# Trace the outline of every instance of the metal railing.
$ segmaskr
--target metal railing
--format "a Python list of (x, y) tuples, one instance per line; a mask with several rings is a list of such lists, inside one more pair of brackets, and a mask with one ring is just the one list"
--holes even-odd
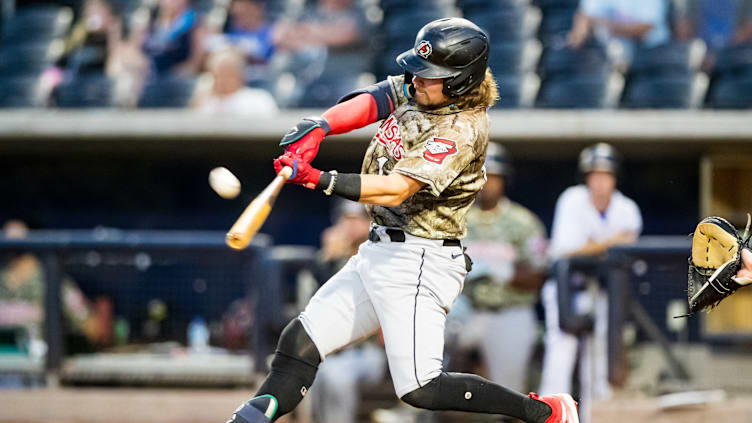
[(150, 295), (163, 298), (176, 324), (169, 329), (170, 340), (183, 339), (187, 322), (194, 313), (217, 319), (234, 299), (245, 297), (252, 303), (253, 321), (248, 347), (254, 372), (263, 372), (267, 357), (273, 350), (274, 337), (272, 333), (283, 325), (286, 318), (283, 313), (285, 268), (292, 266), (296, 269), (312, 264), (314, 249), (302, 247), (271, 247), (267, 238), (260, 234), (249, 247), (242, 251), (231, 250), (224, 244), (224, 233), (216, 231), (139, 231), (107, 229), (86, 230), (33, 231), (24, 239), (0, 239), (0, 257), (22, 254), (32, 254), (38, 258), (44, 273), (44, 312), (43, 335), (47, 350), (44, 360), (44, 370), (49, 375), (59, 374), (66, 354), (64, 347), (64, 324), (61, 288), (64, 278), (71, 277), (86, 291), (85, 286), (112, 298), (116, 314), (125, 313), (128, 318), (137, 319)]

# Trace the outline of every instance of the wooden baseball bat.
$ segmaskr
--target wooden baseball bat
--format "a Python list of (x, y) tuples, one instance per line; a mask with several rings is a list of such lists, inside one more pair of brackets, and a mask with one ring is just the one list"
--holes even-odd
[(281, 189), (292, 174), (292, 168), (285, 166), (273, 180), (246, 208), (230, 229), (226, 236), (226, 244), (233, 249), (240, 250), (244, 249), (250, 242), (253, 237), (258, 231), (267, 218), (276, 199)]

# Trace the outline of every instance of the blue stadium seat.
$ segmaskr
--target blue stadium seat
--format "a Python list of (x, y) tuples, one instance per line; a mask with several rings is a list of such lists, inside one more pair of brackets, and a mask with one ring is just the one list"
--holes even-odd
[(538, 32), (538, 37), (544, 45), (551, 45), (565, 42), (567, 34), (572, 29), (574, 16), (576, 12), (576, 5), (575, 8), (558, 8), (542, 9), (542, 17)]
[(446, 12), (451, 3), (446, 1), (430, 0), (381, 0), (380, 6), (384, 13), (384, 16), (387, 17), (399, 14), (403, 14), (421, 10), (441, 10), (442, 12)]
[(297, 103), (297, 107), (306, 108), (320, 108), (329, 107), (335, 104), (342, 97), (357, 88), (358, 75), (331, 75), (323, 74), (322, 76), (305, 87), (303, 94)]
[(61, 108), (90, 108), (111, 107), (113, 104), (113, 92), (114, 84), (112, 80), (106, 76), (101, 74), (94, 74), (74, 78), (70, 81), (65, 82), (56, 88), (54, 95), (55, 104)]
[(138, 108), (183, 108), (187, 106), (194, 92), (196, 80), (190, 79), (186, 79), (174, 77), (164, 77), (149, 81), (144, 88), (138, 103)]
[(673, 75), (648, 75), (640, 77), (629, 77), (625, 86), (620, 105), (624, 108), (645, 108), (678, 109), (689, 108), (691, 103), (692, 87), (694, 80), (694, 75), (690, 73), (680, 73)]
[(38, 77), (13, 77), (11, 78), (3, 76), (0, 80), (0, 108), (25, 108), (34, 106), (34, 93), (38, 83)]
[(524, 24), (525, 8), (489, 11), (467, 16), (466, 17), (487, 32), (492, 42), (520, 40), (525, 36), (524, 31)]
[[(382, 78), (388, 75), (396, 75), (401, 74), (404, 72), (401, 68), (396, 62), (396, 57), (407, 49), (401, 49), (395, 48), (387, 50), (381, 55), (377, 64), (378, 72), (377, 72), (379, 79), (384, 79)], [(411, 46), (407, 47), (410, 48)]]
[(717, 60), (713, 71), (714, 75), (721, 76), (752, 76), (752, 43), (730, 46), (722, 50), (718, 53)]
[(69, 28), (72, 20), (72, 12), (69, 8), (49, 5), (51, 6), (38, 6), (21, 8), (2, 26), (2, 37), (0, 37), (0, 44), (5, 45), (21, 44), (45, 41), (49, 41), (56, 38), (62, 37)]
[(522, 70), (522, 58), (525, 45), (525, 41), (510, 41), (512, 42), (494, 43), (491, 44), (491, 50), (489, 56), (489, 66), (494, 74), (500, 75), (519, 74)]
[(727, 109), (748, 109), (752, 108), (752, 75), (744, 76), (731, 76), (724, 78), (720, 78), (714, 81), (709, 90), (705, 105), (712, 108)]
[(521, 106), (521, 95), (523, 79), (522, 75), (518, 74), (514, 75), (495, 75), (499, 92), (499, 99), (494, 106), (495, 109), (504, 109), (517, 108)]
[(524, 0), (457, 0), (457, 6), (461, 8), (465, 16), (476, 15), (480, 14), (484, 12), (501, 10), (520, 9), (525, 8), (528, 3)]
[(599, 47), (584, 47), (579, 49), (563, 48), (544, 48), (539, 65), (539, 72), (544, 79), (550, 75), (579, 73), (577, 74), (588, 74), (593, 73), (600, 74), (606, 71), (609, 65), (605, 50)]
[(533, 0), (533, 3), (538, 6), (542, 9), (558, 8), (562, 8), (575, 9), (579, 6), (580, 0)]
[(53, 58), (49, 55), (50, 49), (50, 43), (45, 42), (35, 43), (8, 45), (0, 48), (0, 75), (7, 76), (35, 75), (40, 73), (51, 64)]
[(647, 48), (640, 48), (635, 51), (633, 60), (630, 66), (629, 73), (636, 75), (663, 75), (667, 76), (674, 75), (678, 73), (685, 74), (690, 72), (690, 44), (685, 42), (670, 42), (655, 47)]
[(608, 77), (607, 71), (598, 73), (578, 74), (563, 74), (543, 80), (536, 100), (536, 107), (545, 108), (605, 108)]
[(389, 17), (385, 17), (381, 27), (386, 40), (387, 48), (393, 47), (396, 44), (403, 44), (409, 41), (409, 45), (413, 45), (417, 33), (424, 25), (434, 20), (445, 17), (444, 13), (438, 10), (432, 9), (414, 10), (407, 13), (396, 15)]

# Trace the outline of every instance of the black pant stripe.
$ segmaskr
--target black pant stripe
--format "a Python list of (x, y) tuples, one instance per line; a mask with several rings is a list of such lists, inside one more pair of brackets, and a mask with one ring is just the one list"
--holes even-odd
[(417, 309), (417, 305), (420, 287), (421, 285), (422, 269), (424, 262), (425, 249), (422, 249), (420, 268), (419, 269), (418, 282), (416, 288), (414, 307), (413, 330), (413, 352), (414, 372), (417, 383), (420, 389), (422, 386), (419, 380), (417, 370), (416, 347), (417, 346), (416, 339), (416, 331)]

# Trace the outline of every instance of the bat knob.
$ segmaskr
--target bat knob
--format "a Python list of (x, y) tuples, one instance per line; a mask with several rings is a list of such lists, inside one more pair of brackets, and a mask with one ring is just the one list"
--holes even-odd
[(244, 238), (239, 234), (231, 232), (226, 233), (226, 244), (232, 248), (238, 250), (242, 250), (247, 246), (250, 241), (250, 238), (246, 241), (242, 239)]

